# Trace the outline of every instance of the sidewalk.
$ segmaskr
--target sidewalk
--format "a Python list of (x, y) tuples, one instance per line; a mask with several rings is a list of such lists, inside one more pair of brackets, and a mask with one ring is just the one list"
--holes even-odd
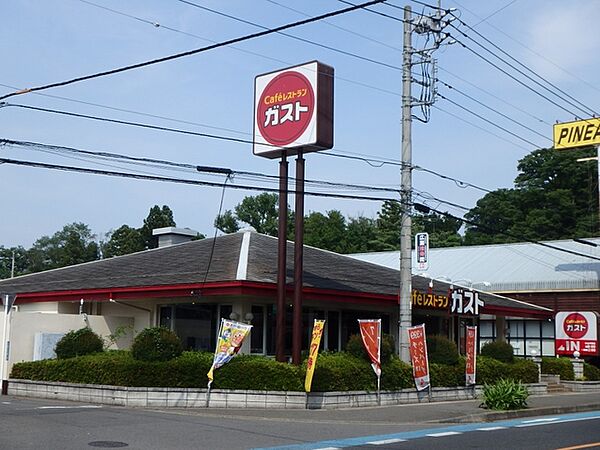
[(355, 423), (392, 424), (455, 423), (488, 422), (523, 417), (529, 417), (587, 411), (600, 410), (600, 392), (584, 393), (559, 393), (528, 397), (528, 409), (513, 411), (490, 411), (479, 407), (481, 400), (473, 400), (400, 405), (377, 407), (322, 410), (240, 409), (217, 409), (197, 410), (198, 414), (213, 416), (248, 418), (261, 418), (265, 420), (308, 421)]

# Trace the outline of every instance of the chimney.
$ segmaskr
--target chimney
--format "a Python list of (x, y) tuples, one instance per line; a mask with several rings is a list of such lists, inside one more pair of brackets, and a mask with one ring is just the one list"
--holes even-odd
[(154, 236), (158, 236), (158, 248), (160, 248), (183, 243), (188, 242), (198, 235), (197, 231), (186, 228), (166, 227), (161, 228), (153, 229), (152, 233)]

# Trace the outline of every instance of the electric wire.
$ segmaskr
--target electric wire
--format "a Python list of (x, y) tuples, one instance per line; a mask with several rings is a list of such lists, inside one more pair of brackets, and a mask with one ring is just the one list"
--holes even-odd
[[(392, 69), (401, 71), (402, 67), (376, 60), (371, 58), (347, 51), (321, 43), (317, 42), (287, 33), (277, 31), (277, 34), (305, 43), (348, 56), (354, 58)], [(187, 0), (177, 0), (180, 2), (230, 19), (265, 30), (269, 30), (269, 28), (254, 22), (221, 12)], [(382, 2), (387, 0), (381, 0)]]
[[(134, 174), (122, 172), (107, 171), (70, 166), (52, 164), (30, 161), (17, 160), (6, 158), (0, 158), (0, 163), (22, 166), (83, 173), (145, 180), (152, 181), (169, 182), (183, 184), (216, 187), (223, 187), (222, 183), (166, 177), (162, 177)], [(402, 203), (398, 200), (389, 198), (334, 194), (324, 193), (318, 193), (305, 191), (305, 195), (323, 197), (363, 200), (380, 201), (392, 201)], [(458, 220), (469, 225), (475, 226), (492, 231), (498, 232), (468, 219), (458, 217), (446, 212), (419, 203), (409, 202), (406, 206), (413, 206), (432, 211), (438, 214)], [(539, 245), (555, 250), (591, 259), (600, 261), (600, 258), (563, 248), (550, 244), (534, 240), (524, 239), (525, 242), (533, 243)], [(279, 192), (279, 189), (244, 185), (236, 185), (230, 184), (229, 188), (265, 192)], [(517, 238), (514, 234), (503, 232), (499, 233), (512, 238)], [(289, 193), (296, 193), (292, 189)], [(523, 240), (522, 236), (517, 239)]]
[(448, 24), (466, 37), (508, 65), (535, 83), (569, 104), (579, 109), (589, 115), (597, 115), (594, 109), (584, 104), (563, 90), (547, 79), (536, 72), (507, 52), (499, 46), (469, 25), (453, 13), (450, 12), (458, 21), (494, 48), (526, 70), (568, 98), (569, 100), (557, 94), (547, 87), (543, 85), (516, 68), (511, 64), (507, 63), (504, 59), (500, 58), (493, 52), (488, 49), (483, 45), (460, 30), (453, 23)]
[(527, 143), (536, 148), (542, 148), (542, 147), (525, 138), (524, 138), (501, 126), (473, 111), (448, 98), (443, 95), (438, 93), (438, 96), (459, 108), (475, 116), (489, 124), (509, 134), (514, 137), (515, 137), (524, 142)]
[(334, 11), (317, 16), (250, 34), (203, 47), (142, 62), (75, 78), (63, 81), (25, 89), (0, 96), (0, 101), (14, 96), (48, 89), (106, 76), (140, 68), (196, 54), (222, 47), (275, 33), (328, 18), (343, 14), (386, 1), (387, 0), (373, 0), (354, 6)]
[(486, 104), (470, 95), (451, 85), (439, 79), (435, 80), (439, 82), (445, 86), (449, 89), (454, 91), (460, 94), (483, 107), (497, 114), (515, 124), (531, 132), (548, 141), (552, 142), (552, 139), (525, 125), (509, 116)]

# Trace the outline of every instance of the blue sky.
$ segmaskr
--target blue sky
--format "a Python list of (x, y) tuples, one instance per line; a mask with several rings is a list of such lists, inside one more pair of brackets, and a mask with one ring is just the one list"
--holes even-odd
[[(361, 154), (393, 160), (400, 160), (401, 72), (396, 70), (275, 34), (169, 62), (41, 92), (50, 95), (189, 122), (184, 123), (103, 108), (33, 93), (7, 99), (10, 104), (30, 105), (251, 140), (254, 76), (316, 59), (335, 68), (335, 152), (348, 155)], [(0, 93), (50, 83), (189, 50), (258, 31), (256, 27), (176, 1), (140, 0), (93, 0), (94, 5), (81, 0), (32, 1), (2, 2)], [(219, 188), (187, 186), (54, 171), (0, 164), (2, 199), (0, 245), (29, 247), (39, 236), (52, 234), (74, 221), (87, 223), (98, 238), (124, 224), (140, 227), (151, 206), (166, 204), (172, 208), (178, 225), (212, 235), (221, 193)], [(600, 3), (579, 1), (498, 0), (490, 1), (443, 1), (443, 7), (456, 7), (461, 19), (511, 55), (592, 109), (598, 102), (600, 91), (594, 83), (599, 62), (597, 25)], [(277, 161), (253, 156), (251, 145), (142, 129), (9, 107), (0, 108), (0, 138), (35, 142), (277, 175)], [(517, 161), (535, 148), (460, 109), (438, 97), (428, 124), (413, 123), (413, 164), (489, 189), (513, 186)], [(458, 43), (438, 49), (439, 79), (543, 135), (536, 134), (499, 116), (439, 83), (440, 93), (538, 146), (551, 146), (551, 123), (573, 120), (572, 107), (557, 98), (560, 109), (490, 66)], [(402, 23), (364, 11), (358, 11), (288, 31), (294, 35), (396, 67), (402, 64)], [(305, 18), (301, 13), (313, 16), (348, 6), (338, 1), (194, 0), (197, 4), (271, 28)], [(398, 166), (373, 167), (363, 162), (314, 154), (307, 155), (306, 177), (310, 179), (398, 188), (400, 177)], [(484, 193), (416, 170), (413, 176), (414, 189), (423, 196), (415, 199), (460, 216), (466, 211), (439, 202), (447, 201), (471, 208)], [(377, 217), (379, 202), (306, 197), (305, 212), (339, 209), (347, 216)], [(2, 157), (112, 170), (123, 170), (89, 161), (17, 147), (0, 147)], [(137, 168), (146, 173), (222, 182), (223, 177)], [(226, 190), (223, 209), (231, 209), (252, 191)], [(401, 18), (401, 11), (382, 4), (373, 9)], [(389, 4), (423, 10), (417, 3), (392, 0)], [(485, 55), (484, 50), (457, 34), (467, 45)], [(232, 183), (266, 185), (235, 177)]]

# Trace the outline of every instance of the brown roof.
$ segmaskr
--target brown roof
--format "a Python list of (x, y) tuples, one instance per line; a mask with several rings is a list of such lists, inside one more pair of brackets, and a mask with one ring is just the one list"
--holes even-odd
[[(206, 283), (242, 281), (277, 284), (277, 239), (251, 231), (245, 231), (218, 237), (200, 240), (82, 264), (26, 275), (0, 281), (0, 293), (26, 294), (99, 289), (167, 286)], [(316, 248), (304, 246), (304, 286), (321, 290), (397, 296), (400, 282), (399, 271)], [(488, 306), (493, 306), (542, 311), (544, 308), (485, 293), (479, 293)], [(287, 242), (287, 283), (293, 283), (293, 266), (294, 242)], [(413, 288), (424, 292), (428, 290), (429, 279), (413, 275)], [(436, 281), (434, 289), (436, 294), (447, 294), (448, 284)]]

